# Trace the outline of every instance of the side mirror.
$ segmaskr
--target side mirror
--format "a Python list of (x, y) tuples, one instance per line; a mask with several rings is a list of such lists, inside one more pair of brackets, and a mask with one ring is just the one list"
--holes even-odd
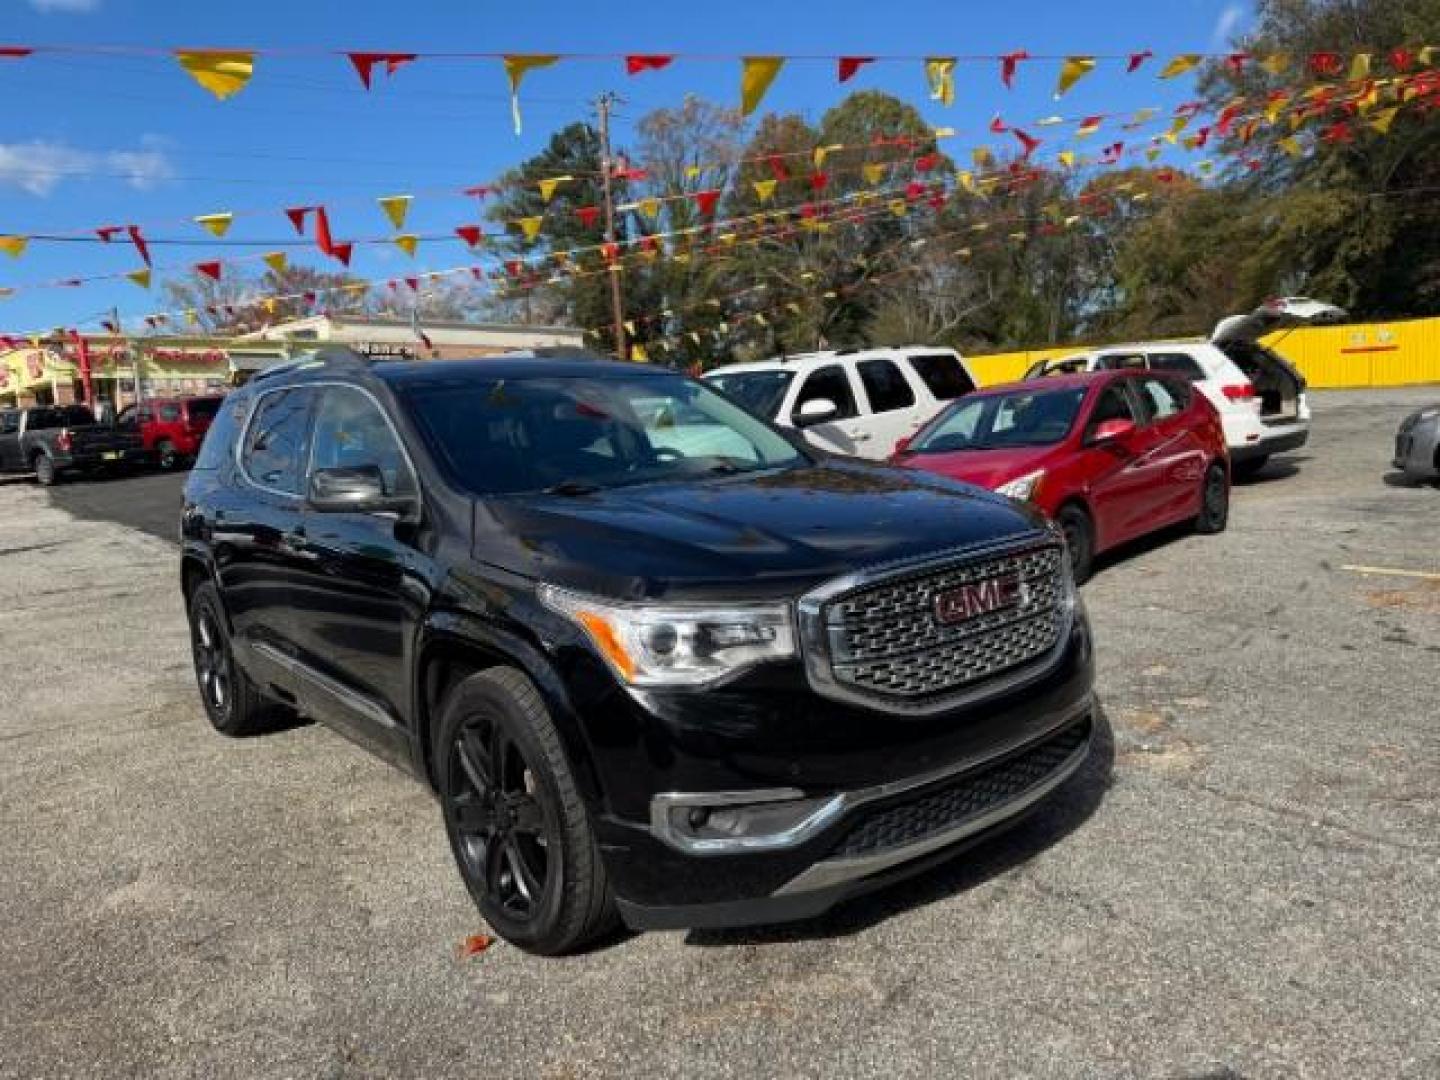
[(797, 428), (806, 428), (827, 422), (839, 415), (839, 406), (830, 399), (817, 398), (806, 401), (794, 414), (793, 422)]
[(309, 506), (315, 511), (329, 513), (372, 513), (391, 512), (405, 514), (414, 510), (414, 500), (407, 497), (398, 497), (387, 494), (383, 473), (377, 465), (317, 469), (311, 474), (307, 500)]
[(1136, 429), (1133, 421), (1125, 419), (1114, 419), (1102, 422), (1094, 428), (1088, 441), (1093, 445), (1098, 445), (1110, 442), (1126, 437)]

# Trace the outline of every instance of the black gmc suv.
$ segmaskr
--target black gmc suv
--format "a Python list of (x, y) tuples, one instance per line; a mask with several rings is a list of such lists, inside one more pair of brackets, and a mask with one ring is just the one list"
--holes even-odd
[(182, 577), (199, 688), (212, 725), (232, 736), (258, 731), (287, 713), (318, 718), (434, 786), (461, 875), (491, 927), (518, 946), (545, 954), (573, 949), (620, 917), (637, 929), (735, 925), (800, 918), (946, 856), (1012, 820), (1076, 771), (1091, 745), (1093, 664), (1089, 633), (1057, 534), (1028, 509), (964, 484), (821, 454), (783, 435), (702, 383), (665, 370), (596, 360), (511, 357), (472, 361), (368, 364), (357, 358), (318, 360), (266, 373), (226, 399), (184, 489)]

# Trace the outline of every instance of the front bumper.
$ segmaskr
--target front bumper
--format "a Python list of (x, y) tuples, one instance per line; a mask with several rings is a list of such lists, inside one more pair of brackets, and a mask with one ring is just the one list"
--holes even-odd
[(1309, 434), (1308, 428), (1290, 429), (1272, 434), (1262, 432), (1259, 442), (1230, 447), (1230, 455), (1232, 462), (1239, 462), (1260, 457), (1268, 457), (1272, 455), (1300, 449), (1307, 443)]
[[(998, 831), (1036, 805), (1081, 767), (1089, 751), (1094, 720), (1092, 655), (1087, 621), (1078, 612), (1058, 661), (1045, 675), (994, 697), (931, 716), (896, 715), (818, 697), (798, 670), (759, 674), (745, 686), (693, 695), (612, 695), (602, 720), (587, 725), (603, 803), (593, 816), (620, 912), (634, 928), (716, 927), (776, 922), (816, 915), (843, 899), (918, 871)], [(654, 804), (671, 793), (771, 791), (781, 788), (841, 803), (838, 810), (785, 846), (771, 850), (700, 852), (681, 850), (654, 826)], [(637, 742), (622, 737), (633, 723)]]

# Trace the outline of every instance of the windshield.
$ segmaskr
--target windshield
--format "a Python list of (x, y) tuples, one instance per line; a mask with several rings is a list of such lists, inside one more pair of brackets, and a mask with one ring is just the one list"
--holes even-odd
[(789, 466), (806, 460), (797, 448), (777, 432), (699, 382), (680, 376), (641, 375), (612, 377), (455, 378), (421, 382), (402, 388), (402, 394), (436, 452), (469, 488), (484, 495), (553, 490), (567, 494), (647, 482), (688, 480)]
[(768, 420), (777, 418), (788, 387), (794, 377), (794, 372), (789, 370), (766, 370), (727, 374), (719, 374), (707, 377), (707, 381), (755, 414)]
[(969, 398), (955, 405), (916, 437), (910, 448), (914, 453), (940, 453), (971, 450), (988, 450), (1012, 447), (1053, 445), (1063, 440), (1072, 428), (1086, 392), (1084, 386), (1052, 390), (1029, 390)]
[(190, 399), (187, 406), (189, 415), (193, 419), (205, 418), (212, 419), (218, 411), (223, 399), (219, 397)]

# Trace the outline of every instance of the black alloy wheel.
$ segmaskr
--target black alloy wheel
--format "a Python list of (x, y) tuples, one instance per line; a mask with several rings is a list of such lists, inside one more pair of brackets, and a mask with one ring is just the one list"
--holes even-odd
[(206, 582), (196, 587), (190, 599), (189, 616), (193, 661), (197, 683), (207, 717), (216, 730), (228, 736), (239, 737), (263, 733), (295, 718), (292, 711), (264, 697), (236, 663), (226, 622), (213, 584)]
[(200, 608), (192, 625), (192, 650), (197, 681), (207, 712), (218, 727), (222, 728), (232, 712), (234, 672), (227, 641), (211, 606), (205, 605)]
[(1088, 580), (1092, 569), (1094, 549), (1093, 528), (1089, 514), (1081, 507), (1072, 503), (1061, 508), (1055, 519), (1064, 536), (1074, 581), (1077, 586)]
[(603, 859), (561, 738), (534, 683), (519, 669), (499, 666), (465, 677), (444, 696), (434, 743), (434, 771), (447, 833), (461, 876), (483, 918), (500, 937), (529, 952), (548, 956), (572, 951), (605, 932), (617, 919)]
[(447, 766), (451, 771), (447, 785), (449, 807), (459, 842), (457, 848), (467, 879), (481, 886), (486, 907), (520, 923), (534, 920), (550, 881), (550, 852), (556, 841), (538, 797), (537, 777), (501, 722), (482, 716), (471, 717), (457, 734)]
[(1230, 484), (1226, 469), (1222, 463), (1216, 462), (1209, 466), (1202, 481), (1201, 510), (1196, 519), (1196, 530), (1203, 534), (1216, 534), (1224, 531), (1228, 523), (1230, 496)]
[(37, 482), (42, 486), (52, 486), (57, 483), (58, 475), (52, 458), (46, 453), (42, 453), (36, 455), (33, 465)]

